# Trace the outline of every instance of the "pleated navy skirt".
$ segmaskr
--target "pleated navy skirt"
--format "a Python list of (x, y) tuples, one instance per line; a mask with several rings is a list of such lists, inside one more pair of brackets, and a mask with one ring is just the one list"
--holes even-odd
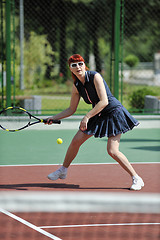
[(134, 127), (139, 125), (139, 122), (127, 111), (125, 107), (122, 106), (115, 109), (115, 110), (110, 113), (106, 113), (98, 114), (95, 116), (89, 119), (87, 126), (87, 130), (83, 131), (85, 133), (89, 135), (94, 135), (97, 139), (97, 137), (101, 138), (106, 136), (108, 137), (115, 136), (119, 134), (121, 134), (133, 129)]

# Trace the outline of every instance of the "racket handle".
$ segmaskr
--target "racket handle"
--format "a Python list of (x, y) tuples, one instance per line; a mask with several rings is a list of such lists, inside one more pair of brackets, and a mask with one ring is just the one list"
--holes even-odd
[[(61, 124), (61, 121), (59, 120), (55, 120), (51, 119), (50, 118), (49, 123), (60, 124)], [(47, 123), (48, 119), (43, 119), (43, 123)]]

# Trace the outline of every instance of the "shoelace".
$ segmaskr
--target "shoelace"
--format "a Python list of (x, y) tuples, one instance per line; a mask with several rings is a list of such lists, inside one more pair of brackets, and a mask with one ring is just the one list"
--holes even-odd
[(59, 172), (61, 174), (66, 174), (66, 172), (61, 169), (58, 169), (57, 172)]
[(133, 182), (135, 185), (138, 181), (138, 179), (134, 178), (133, 177)]

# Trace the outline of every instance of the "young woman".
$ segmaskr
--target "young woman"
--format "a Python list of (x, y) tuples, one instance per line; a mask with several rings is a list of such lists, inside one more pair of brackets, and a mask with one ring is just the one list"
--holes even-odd
[(62, 166), (54, 172), (48, 175), (49, 180), (65, 179), (67, 175), (67, 170), (73, 160), (76, 156), (81, 145), (88, 139), (93, 136), (96, 137), (102, 137), (107, 136), (108, 138), (107, 148), (108, 154), (122, 166), (122, 168), (128, 172), (132, 178), (133, 183), (130, 189), (133, 190), (139, 190), (145, 185), (141, 177), (139, 177), (133, 168), (124, 154), (119, 151), (119, 146), (120, 142), (121, 134), (126, 132), (139, 124), (137, 120), (133, 118), (130, 114), (122, 105), (111, 93), (106, 83), (100, 74), (94, 71), (89, 71), (85, 64), (83, 57), (78, 54), (75, 54), (69, 58), (68, 62), (69, 66), (72, 76), (74, 82), (73, 85), (70, 104), (69, 108), (54, 116), (47, 119), (47, 124), (52, 124), (51, 121), (53, 119), (62, 119), (70, 116), (75, 113), (81, 96), (87, 104), (92, 104), (92, 108), (83, 118), (80, 123), (80, 127), (78, 131), (74, 137), (68, 149)]

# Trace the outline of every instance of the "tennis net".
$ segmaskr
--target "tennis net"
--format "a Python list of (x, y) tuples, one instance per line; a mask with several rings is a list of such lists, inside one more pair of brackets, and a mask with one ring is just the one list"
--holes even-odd
[(116, 240), (155, 239), (153, 240), (159, 239), (160, 215), (160, 194), (153, 194), (131, 193), (127, 194), (121, 193), (77, 192), (63, 192), (59, 191), (55, 192), (28, 192), (2, 191), (0, 195), (0, 239), (8, 240), (11, 239), (21, 240), (32, 239), (36, 240), (40, 239), (71, 240), (102, 240), (100, 239), (108, 240), (112, 239)]

